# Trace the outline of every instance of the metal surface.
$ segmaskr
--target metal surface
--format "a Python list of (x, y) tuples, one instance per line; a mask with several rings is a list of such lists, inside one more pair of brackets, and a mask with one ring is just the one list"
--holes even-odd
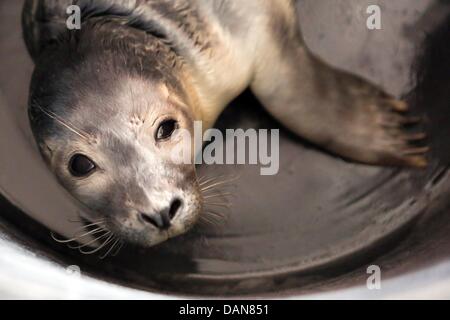
[[(26, 118), (26, 95), (32, 64), (26, 53), (20, 34), (20, 2), (4, 1), (0, 2), (0, 111), (1, 130), (0, 139), (0, 190), (3, 195), (0, 216), (0, 231), (12, 237), (0, 245), (3, 253), (0, 267), (6, 276), (0, 279), (0, 293), (7, 297), (18, 296), (17, 292), (8, 289), (13, 278), (50, 291), (50, 297), (62, 288), (47, 276), (62, 269), (56, 265), (49, 265), (39, 278), (25, 276), (28, 267), (15, 264), (22, 256), (39, 271), (44, 257), (65, 265), (78, 265), (84, 274), (140, 289), (198, 295), (230, 295), (280, 293), (287, 296), (364, 286), (314, 297), (412, 297), (421, 295), (417, 290), (427, 281), (429, 288), (439, 288), (440, 296), (450, 297), (436, 282), (447, 283), (450, 278), (447, 264), (431, 267), (448, 259), (450, 244), (446, 211), (449, 203), (450, 176), (447, 170), (450, 157), (450, 149), (447, 145), (450, 132), (450, 83), (449, 25), (449, 7), (445, 1), (419, 1), (409, 0), (387, 1), (299, 1), (299, 13), (306, 40), (310, 48), (331, 63), (367, 77), (397, 96), (406, 96), (416, 113), (425, 114), (433, 148), (430, 167), (425, 170), (379, 168), (353, 164), (327, 154), (281, 129), (280, 158), (280, 173), (274, 177), (259, 176), (259, 168), (254, 166), (233, 166), (199, 167), (200, 173), (210, 175), (239, 174), (229, 218), (218, 226), (199, 226), (192, 233), (151, 249), (125, 248), (118, 257), (105, 260), (79, 254), (53, 242), (49, 236), (49, 228), (69, 237), (77, 226), (68, 220), (76, 216), (77, 209), (47, 171), (33, 144)], [(218, 128), (276, 128), (281, 127), (265, 113), (250, 94), (246, 93), (227, 110), (218, 124)], [(380, 292), (369, 292), (365, 287), (367, 264), (380, 264), (384, 278), (391, 278)], [(382, 7), (383, 30), (370, 31), (365, 27), (366, 9), (369, 4), (378, 4)], [(85, 286), (93, 279), (85, 278), (77, 297), (86, 296)], [(31, 250), (21, 252), (11, 241), (21, 242)], [(100, 287), (98, 287), (98, 297), (109, 297)], [(27, 297), (38, 297), (30, 292)]]

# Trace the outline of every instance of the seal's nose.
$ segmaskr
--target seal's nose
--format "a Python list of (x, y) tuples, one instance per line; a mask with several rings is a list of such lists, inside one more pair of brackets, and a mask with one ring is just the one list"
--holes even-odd
[(151, 224), (157, 228), (162, 230), (166, 230), (170, 227), (171, 223), (168, 214), (165, 214), (165, 212), (159, 212), (161, 213), (152, 214), (142, 213), (140, 214), (142, 221)]
[(171, 225), (171, 221), (175, 216), (182, 204), (181, 199), (174, 199), (171, 203), (170, 207), (164, 209), (157, 213), (150, 214), (146, 213), (140, 213), (141, 218), (144, 222), (149, 223), (161, 230), (165, 230), (169, 229)]

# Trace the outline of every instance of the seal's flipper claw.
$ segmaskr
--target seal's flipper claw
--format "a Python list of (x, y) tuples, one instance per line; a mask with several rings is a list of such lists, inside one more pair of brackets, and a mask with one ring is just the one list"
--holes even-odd
[(390, 99), (386, 99), (386, 103), (392, 107), (392, 109), (398, 112), (407, 112), (409, 109), (408, 105), (405, 101), (399, 100), (392, 98), (388, 98)]

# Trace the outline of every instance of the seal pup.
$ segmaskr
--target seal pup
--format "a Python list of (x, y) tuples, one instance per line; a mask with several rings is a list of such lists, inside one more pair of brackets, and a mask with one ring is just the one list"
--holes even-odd
[[(92, 235), (100, 233), (104, 245), (122, 239), (144, 246), (151, 246), (188, 231), (198, 220), (204, 201), (194, 165), (174, 164), (168, 155), (180, 142), (180, 129), (192, 130), (194, 121), (202, 121), (204, 130), (211, 127), (229, 102), (249, 87), (267, 110), (291, 131), (344, 158), (373, 165), (425, 166), (427, 147), (415, 147), (426, 136), (421, 133), (410, 134), (403, 126), (419, 122), (406, 114), (408, 106), (362, 78), (332, 67), (309, 51), (302, 38), (293, 0), (78, 0), (26, 0), (23, 15), (24, 37), (29, 51), (36, 65), (30, 86), (29, 115), (32, 130), (43, 157), (60, 182), (84, 208), (83, 216), (95, 228), (85, 233)], [(82, 13), (80, 30), (66, 29), (67, 7), (72, 4), (79, 5)]]

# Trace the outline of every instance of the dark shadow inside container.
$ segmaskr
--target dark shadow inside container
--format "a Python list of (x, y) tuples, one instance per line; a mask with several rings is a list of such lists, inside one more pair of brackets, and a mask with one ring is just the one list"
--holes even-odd
[[(143, 249), (126, 246), (117, 256), (101, 260), (96, 255), (83, 255), (51, 240), (47, 226), (29, 216), (27, 209), (14, 206), (5, 186), (1, 185), (0, 231), (51, 259), (67, 265), (76, 264), (92, 276), (135, 288), (199, 295), (239, 295), (281, 292), (296, 294), (349, 287), (364, 284), (367, 276), (366, 269), (369, 264), (378, 264), (383, 270), (384, 277), (391, 277), (417, 270), (448, 258), (450, 243), (450, 227), (448, 214), (450, 179), (448, 171), (450, 160), (450, 60), (450, 20), (448, 3), (432, 0), (419, 16), (401, 26), (402, 41), (412, 44), (416, 50), (408, 68), (417, 80), (405, 96), (414, 113), (425, 117), (431, 151), (429, 167), (424, 170), (373, 167), (352, 163), (328, 154), (285, 130), (267, 114), (249, 92), (242, 94), (223, 114), (217, 125), (219, 129), (231, 128), (280, 129), (280, 172), (273, 176), (260, 176), (259, 166), (199, 166), (199, 175), (216, 176), (240, 176), (229, 190), (233, 194), (232, 207), (224, 212), (227, 217), (212, 224), (200, 224), (190, 233), (150, 249)], [(311, 32), (304, 36), (312, 48), (325, 48), (330, 42)], [(312, 16), (322, 8), (311, 1), (300, 1), (305, 11)], [(398, 18), (406, 8), (391, 8), (386, 1), (379, 1), (394, 18)], [(387, 84), (401, 82), (402, 69), (398, 69), (398, 75), (387, 72)], [(6, 83), (10, 80), (4, 71), (0, 89), (14, 91)], [(355, 66), (352, 71), (370, 74), (372, 69), (365, 64), (359, 69)], [(371, 61), (366, 53), (364, 62), (376, 69), (383, 62)], [(20, 95), (27, 95), (27, 87), (24, 82), (17, 90)], [(336, 4), (336, 8), (354, 8), (344, 2)], [(393, 64), (403, 65), (400, 57), (392, 56)], [(0, 63), (0, 70), (6, 71), (7, 65)], [(427, 32), (423, 38), (416, 35), (421, 32)], [(349, 22), (344, 28), (355, 28)], [(2, 152), (2, 158), (9, 154)]]

